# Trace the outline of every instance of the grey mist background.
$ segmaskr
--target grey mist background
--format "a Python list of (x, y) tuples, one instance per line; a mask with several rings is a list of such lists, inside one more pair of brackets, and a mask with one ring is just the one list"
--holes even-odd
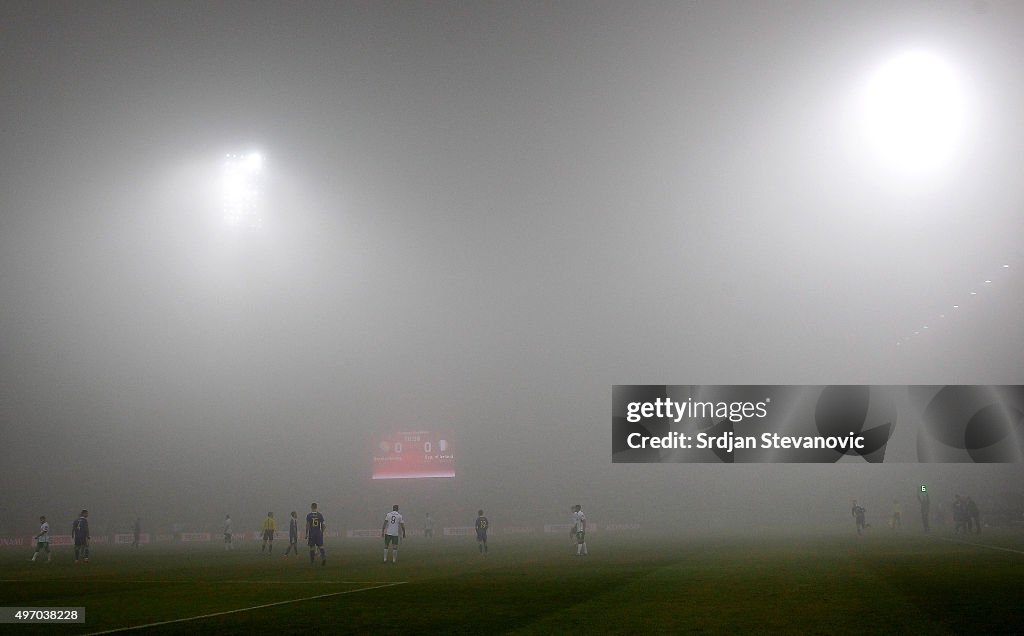
[[(1022, 465), (611, 465), (609, 388), (614, 384), (1021, 384), (1023, 368), (1021, 167), (1024, 136), (1024, 4), (981, 2), (341, 2), (4, 2), (0, 9), (0, 519), (4, 533), (30, 532), (39, 513), (68, 523), (85, 507), (99, 529), (125, 527), (139, 515), (150, 530), (176, 523), (212, 529), (230, 512), (241, 530), (318, 500), (330, 523), (365, 528), (397, 502), (415, 518), (430, 510), (439, 524), (468, 522), (481, 506), (494, 523), (565, 521), (570, 504), (581, 503), (594, 522), (749, 525), (847, 524), (851, 497), (877, 511), (927, 480), (937, 503), (963, 491), (980, 500), (1021, 487)], [(856, 89), (886, 57), (919, 44), (938, 52), (956, 68), (969, 101), (968, 128), (951, 161), (931, 175), (901, 177), (849, 144)], [(460, 450), (458, 478), (444, 482), (370, 482), (372, 446), (379, 432), (438, 428), (452, 431)], [(222, 224), (217, 182), (222, 156), (256, 149), (266, 156), (264, 227), (251, 233)]]

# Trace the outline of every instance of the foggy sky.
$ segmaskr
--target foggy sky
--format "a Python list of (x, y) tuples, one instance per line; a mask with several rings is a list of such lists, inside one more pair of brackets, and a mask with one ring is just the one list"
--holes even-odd
[[(139, 515), (158, 521), (261, 517), (266, 510), (300, 510), (316, 499), (343, 524), (372, 523), (395, 502), (413, 510), (529, 509), (557, 521), (578, 500), (597, 518), (631, 518), (651, 507), (711, 510), (729, 519), (773, 499), (771, 509), (870, 499), (928, 478), (954, 488), (997, 489), (1024, 476), (1019, 465), (612, 466), (610, 455), (610, 387), (614, 384), (1022, 384), (1021, 149), (1024, 145), (1024, 7), (1014, 2), (310, 3), (4, 2), (0, 16), (0, 516), (19, 529), (39, 513), (70, 520), (84, 506), (113, 526)], [(919, 43), (940, 51), (963, 71), (971, 101), (971, 134), (948, 169), (931, 180), (899, 180), (847, 147), (845, 111), (856, 83), (888, 54)], [(458, 483), (370, 483), (370, 447), (377, 432), (440, 428), (453, 431), (460, 447)], [(267, 156), (265, 225), (260, 232), (236, 232), (221, 223), (216, 186), (221, 156), (251, 149)], [(910, 343), (895, 345), (995, 272), (1004, 276), (968, 309)]]

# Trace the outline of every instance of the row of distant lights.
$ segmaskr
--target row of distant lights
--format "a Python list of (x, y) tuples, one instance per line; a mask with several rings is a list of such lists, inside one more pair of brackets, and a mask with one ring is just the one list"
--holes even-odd
[[(929, 330), (929, 325), (925, 323), (919, 330), (915, 330), (912, 334), (901, 339), (896, 342), (896, 346), (902, 346), (909, 343), (912, 339), (921, 335), (927, 330)], [(994, 282), (990, 279), (986, 279), (983, 284), (986, 286), (991, 286)], [(937, 317), (937, 319), (941, 320), (946, 318), (946, 313), (940, 313)], [(955, 304), (951, 306), (953, 310), (958, 310), (961, 308), (961, 304)], [(968, 293), (972, 297), (973, 297), (978, 295), (978, 291), (973, 290)], [(1001, 269), (1009, 269), (1009, 264), (1004, 264)]]

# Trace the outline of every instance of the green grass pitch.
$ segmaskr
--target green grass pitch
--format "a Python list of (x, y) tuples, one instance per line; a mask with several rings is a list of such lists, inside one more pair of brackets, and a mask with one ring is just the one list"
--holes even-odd
[(505, 633), (526, 634), (571, 633), (912, 633), (943, 634), (1024, 632), (1024, 532), (993, 532), (958, 540), (954, 535), (875, 531), (859, 538), (851, 533), (825, 536), (650, 537), (594, 534), (588, 540), (591, 556), (579, 559), (567, 536), (492, 537), (490, 554), (482, 558), (473, 538), (411, 538), (402, 545), (398, 565), (381, 563), (383, 550), (378, 540), (336, 540), (328, 546), (328, 564), (310, 566), (307, 553), (285, 558), (281, 544), (270, 557), (249, 542), (226, 554), (215, 544), (159, 547), (94, 546), (90, 564), (72, 565), (70, 547), (56, 547), (53, 564), (25, 562), (31, 549), (6, 547), (0, 551), (0, 606), (85, 606), (85, 625), (0, 625), (4, 633), (90, 633), (163, 623), (146, 628), (144, 633)]

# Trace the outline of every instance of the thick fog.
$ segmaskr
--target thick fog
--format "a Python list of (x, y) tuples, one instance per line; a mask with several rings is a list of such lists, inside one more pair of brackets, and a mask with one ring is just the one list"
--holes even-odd
[[(314, 3), (4, 2), (0, 19), (0, 530), (27, 533), (40, 513), (59, 523), (87, 507), (97, 527), (115, 530), (139, 516), (148, 527), (215, 528), (226, 512), (253, 530), (268, 509), (280, 517), (316, 501), (337, 526), (372, 527), (395, 502), (416, 519), (428, 510), (442, 523), (467, 524), (482, 506), (494, 524), (566, 522), (570, 505), (580, 503), (596, 523), (680, 524), (698, 528), (848, 524), (852, 497), (878, 511), (926, 480), (940, 502), (962, 491), (979, 500), (1021, 488), (1023, 465), (918, 464), (912, 431), (898, 431), (904, 462), (805, 465), (613, 464), (611, 460), (611, 387), (615, 384), (1024, 384), (1022, 166), (1024, 142), (1024, 4), (979, 0), (975, 2), (658, 2)], [(887, 59), (915, 46), (935, 53), (955, 77), (958, 136), (910, 166), (891, 164), (866, 143), (858, 104), (866, 81)], [(456, 479), (372, 481), (372, 452), (382, 432), (450, 430), (458, 447)], [(224, 154), (257, 151), (265, 157), (260, 229), (225, 225), (219, 184)]]

